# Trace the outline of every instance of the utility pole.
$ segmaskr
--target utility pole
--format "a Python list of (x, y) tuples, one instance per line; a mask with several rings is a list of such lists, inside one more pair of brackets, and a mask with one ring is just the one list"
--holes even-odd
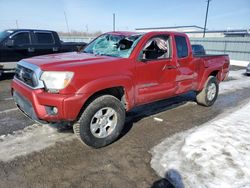
[(16, 28), (18, 29), (19, 28), (18, 24), (18, 20), (14, 20), (16, 21)]
[(209, 7), (209, 4), (211, 0), (207, 0), (207, 7), (205, 21), (204, 29), (203, 36), (204, 39), (206, 31), (207, 20)]
[(85, 25), (86, 30), (87, 34), (89, 31), (88, 24)]
[(113, 31), (117, 30), (115, 28), (115, 20), (116, 22), (115, 17), (115, 13), (113, 13)]
[(65, 10), (64, 12), (65, 20), (68, 32), (68, 33), (70, 37), (70, 32), (67, 18)]

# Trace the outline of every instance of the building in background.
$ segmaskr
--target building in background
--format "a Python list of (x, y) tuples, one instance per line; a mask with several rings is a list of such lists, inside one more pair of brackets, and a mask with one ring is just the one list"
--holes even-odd
[(135, 30), (139, 32), (143, 32), (158, 31), (170, 31), (187, 32), (203, 32), (204, 28), (194, 25), (189, 25), (191, 26), (181, 26), (165, 27), (160, 27), (144, 28), (136, 28)]
[[(143, 28), (136, 28), (135, 30), (139, 32), (161, 31), (173, 31), (182, 32), (186, 33), (189, 37), (194, 38), (199, 38), (203, 37), (203, 34), (204, 28), (195, 25), (191, 25), (189, 26), (181, 26), (165, 27), (161, 27)], [(229, 29), (225, 30), (206, 30), (206, 38), (209, 37), (250, 37), (250, 29)]]

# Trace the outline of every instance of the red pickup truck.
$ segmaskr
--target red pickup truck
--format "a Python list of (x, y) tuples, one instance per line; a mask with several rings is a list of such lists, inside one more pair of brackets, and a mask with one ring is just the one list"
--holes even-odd
[(189, 39), (185, 34), (174, 32), (153, 32), (145, 33), (123, 32), (111, 32), (101, 35), (94, 40), (81, 52), (74, 52), (41, 56), (31, 58), (22, 60), (18, 63), (15, 75), (12, 84), (12, 94), (15, 102), (20, 109), (29, 117), (38, 122), (55, 123), (72, 123), (75, 133), (83, 142), (92, 147), (97, 148), (105, 146), (115, 141), (118, 137), (122, 130), (124, 125), (126, 112), (136, 106), (175, 96), (191, 91), (197, 92), (197, 102), (202, 105), (207, 106), (211, 106), (215, 101), (218, 95), (219, 83), (225, 79), (229, 71), (229, 57), (226, 55), (193, 55)]

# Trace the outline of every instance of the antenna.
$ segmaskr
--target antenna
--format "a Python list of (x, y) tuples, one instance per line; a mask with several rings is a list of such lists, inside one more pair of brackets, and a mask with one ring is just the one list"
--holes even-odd
[(116, 28), (115, 24), (115, 20), (116, 22), (115, 17), (116, 16), (115, 13), (113, 13), (113, 31), (117, 30), (116, 29), (115, 26)]
[(18, 24), (18, 20), (15, 20), (16, 24), (16, 28), (18, 29), (19, 28)]
[(89, 28), (87, 23), (85, 26), (87, 34), (89, 32)]

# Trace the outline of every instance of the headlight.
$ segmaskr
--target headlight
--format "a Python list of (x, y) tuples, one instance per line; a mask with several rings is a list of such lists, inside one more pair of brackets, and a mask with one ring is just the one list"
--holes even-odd
[(58, 92), (60, 90), (65, 88), (70, 82), (73, 77), (74, 73), (72, 72), (68, 72), (50, 71), (47, 71), (43, 72), (40, 78), (44, 83), (46, 88), (47, 89), (52, 92)]

